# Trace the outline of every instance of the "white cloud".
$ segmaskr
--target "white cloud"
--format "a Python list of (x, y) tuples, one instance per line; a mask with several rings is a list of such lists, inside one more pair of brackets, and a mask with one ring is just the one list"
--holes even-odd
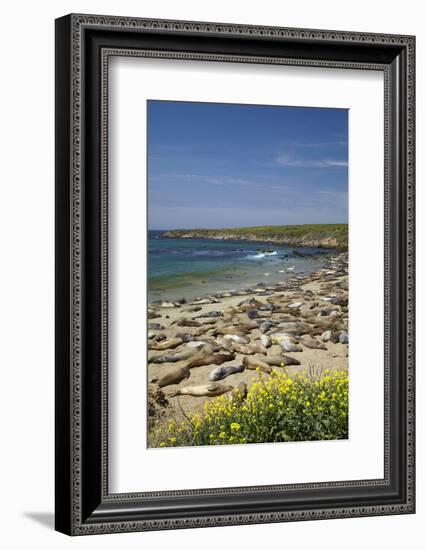
[(309, 159), (304, 159), (298, 158), (288, 154), (284, 154), (279, 156), (276, 160), (278, 164), (285, 166), (297, 167), (306, 168), (319, 168), (342, 167), (348, 167), (348, 162), (344, 160), (332, 159), (319, 159), (315, 160)]

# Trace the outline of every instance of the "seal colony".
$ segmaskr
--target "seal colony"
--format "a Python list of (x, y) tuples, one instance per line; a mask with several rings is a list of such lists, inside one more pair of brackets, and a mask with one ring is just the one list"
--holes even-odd
[(187, 303), (185, 299), (174, 302), (162, 301), (148, 305), (148, 431), (154, 430), (158, 424), (169, 419), (183, 419), (187, 414), (201, 413), (205, 402), (223, 394), (233, 397), (238, 395), (241, 402), (260, 370), (266, 377), (275, 369), (287, 368), (290, 375), (315, 365), (328, 369), (347, 369), (349, 340), (348, 331), (348, 252), (324, 254), (320, 269), (307, 274), (291, 274), (287, 280), (272, 284), (261, 282), (247, 289), (232, 290), (198, 298)]

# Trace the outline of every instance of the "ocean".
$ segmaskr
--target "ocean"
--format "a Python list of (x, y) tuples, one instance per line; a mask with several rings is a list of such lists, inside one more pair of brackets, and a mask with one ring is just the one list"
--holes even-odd
[(335, 251), (306, 247), (297, 248), (268, 243), (227, 240), (164, 238), (164, 231), (148, 231), (148, 301), (188, 299), (241, 288), (249, 288), (259, 283), (276, 283), (287, 279), (294, 274), (311, 272), (321, 266), (322, 255)]

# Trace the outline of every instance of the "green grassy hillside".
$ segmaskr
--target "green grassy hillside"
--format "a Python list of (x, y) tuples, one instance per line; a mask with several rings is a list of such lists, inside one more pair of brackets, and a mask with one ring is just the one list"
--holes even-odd
[(348, 245), (348, 224), (305, 224), (303, 225), (264, 226), (218, 229), (188, 229), (170, 230), (165, 233), (165, 237), (176, 238), (204, 238), (232, 240), (248, 240), (258, 242), (266, 242), (286, 244), (290, 246), (314, 246), (328, 248), (333, 248), (346, 249)]

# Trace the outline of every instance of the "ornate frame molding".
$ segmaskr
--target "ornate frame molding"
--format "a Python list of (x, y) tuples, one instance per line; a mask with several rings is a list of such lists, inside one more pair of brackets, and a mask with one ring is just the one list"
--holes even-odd
[[(63, 227), (57, 229), (59, 241), (68, 236), (69, 246), (69, 298), (70, 305), (69, 318), (62, 320), (61, 329), (68, 325), (69, 363), (64, 377), (64, 349), (57, 356), (57, 376), (62, 380), (56, 396), (59, 401), (65, 385), (71, 398), (66, 413), (59, 404), (56, 416), (65, 415), (69, 420), (68, 447), (64, 451), (62, 438), (58, 441), (57, 462), (62, 460), (57, 483), (69, 482), (69, 491), (57, 495), (57, 529), (74, 535), (226, 525), (409, 513), (414, 511), (414, 235), (415, 102), (414, 81), (415, 76), (414, 37), (405, 36), (269, 27), (84, 15), (71, 15), (57, 21), (57, 49), (60, 63), (65, 56), (69, 63), (69, 86), (63, 98), (64, 104), (69, 103), (69, 135), (57, 138), (57, 149), (68, 146), (71, 153), (66, 166), (60, 166), (57, 175), (57, 193), (63, 193), (63, 178), (68, 170), (69, 196), (58, 210), (60, 216), (68, 209), (70, 220), (68, 231)], [(385, 476), (383, 480), (348, 481), (344, 482), (150, 493), (108, 494), (107, 456), (108, 384), (107, 322), (108, 316), (108, 219), (107, 212), (108, 190), (108, 149), (107, 135), (108, 113), (108, 60), (112, 56), (130, 56), (252, 63), (265, 63), (384, 71), (385, 82), (385, 398)], [(391, 47), (405, 57), (406, 71), (404, 85), (400, 81), (399, 68), (389, 63), (256, 55), (207, 53), (108, 46), (100, 47), (100, 190), (100, 305), (101, 409), (99, 418), (101, 438), (99, 491), (104, 510), (87, 515), (87, 509), (94, 507), (84, 503), (85, 477), (83, 465), (84, 429), (85, 416), (84, 329), (85, 303), (84, 282), (87, 275), (85, 239), (90, 226), (85, 224), (84, 184), (87, 141), (84, 136), (85, 102), (88, 96), (85, 57), (87, 49), (86, 32), (106, 29), (116, 32), (198, 36), (205, 36), (324, 44), (331, 47), (335, 45), (368, 45), (375, 48)], [(142, 511), (139, 518), (120, 520), (120, 507), (149, 498), (220, 495), (230, 494), (243, 496), (252, 493), (314, 490), (389, 486), (391, 465), (390, 432), (392, 401), (391, 388), (391, 309), (393, 276), (391, 270), (396, 255), (402, 255), (406, 281), (402, 284), (406, 345), (402, 351), (405, 363), (406, 406), (406, 440), (405, 501), (398, 503), (356, 506), (309, 507), (304, 511), (289, 510), (205, 515), (166, 519), (144, 519)], [(397, 145), (403, 152), (398, 160), (405, 163), (405, 189), (400, 189), (406, 204), (396, 204), (391, 189), (392, 152), (395, 148), (395, 135), (391, 113), (395, 95), (405, 94), (406, 114), (406, 133)], [(397, 207), (402, 208), (405, 225), (400, 227), (401, 250), (394, 250), (394, 235), (391, 230)], [(65, 69), (57, 75), (57, 88), (66, 75)], [(64, 113), (61, 105), (57, 124), (61, 124)], [(63, 276), (60, 268), (57, 277)], [(59, 301), (63, 299), (62, 289)]]

